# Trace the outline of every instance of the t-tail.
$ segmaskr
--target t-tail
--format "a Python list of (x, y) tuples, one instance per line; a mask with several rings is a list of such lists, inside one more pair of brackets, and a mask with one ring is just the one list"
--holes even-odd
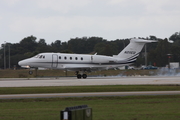
[(146, 43), (156, 42), (158, 41), (152, 40), (136, 39), (131, 39), (130, 42), (118, 55), (114, 56), (115, 57), (119, 59), (119, 60), (128, 61), (126, 62), (131, 63), (135, 62), (141, 51)]

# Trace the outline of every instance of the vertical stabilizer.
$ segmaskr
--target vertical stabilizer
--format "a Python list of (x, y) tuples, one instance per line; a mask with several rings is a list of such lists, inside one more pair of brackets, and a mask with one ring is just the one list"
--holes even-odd
[(143, 48), (146, 43), (156, 42), (158, 41), (151, 40), (137, 39), (131, 39), (129, 44), (116, 56), (118, 59), (131, 61), (135, 61), (137, 58), (139, 54)]

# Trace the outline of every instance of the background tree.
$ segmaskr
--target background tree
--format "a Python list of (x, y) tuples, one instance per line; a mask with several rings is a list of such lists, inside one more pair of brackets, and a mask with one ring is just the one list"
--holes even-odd
[(168, 64), (168, 58), (167, 54), (172, 54), (171, 51), (171, 45), (168, 41), (167, 39), (163, 39), (165, 40), (161, 40), (159, 41), (157, 46), (155, 50), (153, 50), (150, 52), (148, 57), (150, 61), (153, 61), (153, 63), (156, 63), (158, 67), (159, 66), (162, 67)]
[[(6, 47), (6, 66), (8, 66), (8, 45), (10, 45), (11, 51), (11, 67), (15, 66), (14, 65), (18, 66), (18, 61), (27, 58), (34, 56), (40, 53), (47, 52), (55, 52), (68, 53), (89, 54), (94, 54), (96, 51), (98, 54), (111, 56), (116, 55), (129, 44), (129, 39), (118, 39), (109, 41), (100, 37), (93, 37), (71, 38), (69, 41), (61, 42), (61, 40), (56, 40), (50, 44), (46, 43), (45, 39), (39, 39), (38, 41), (36, 37), (32, 35), (22, 39), (19, 43), (6, 43), (6, 45), (2, 44), (2, 49), (0, 49), (0, 68), (4, 68), (4, 47)], [(162, 67), (169, 63), (168, 62), (167, 54), (172, 54), (171, 62), (180, 62), (180, 33), (178, 32), (177, 32), (170, 36), (170, 39), (174, 41), (174, 43), (170, 44), (167, 39), (160, 39), (155, 36), (151, 36), (145, 39), (155, 39), (160, 41), (157, 43), (153, 43), (147, 44), (148, 62), (148, 64), (151, 64), (156, 63), (157, 66)], [(144, 55), (144, 49), (143, 49), (135, 64), (136, 66), (143, 65), (145, 60)]]

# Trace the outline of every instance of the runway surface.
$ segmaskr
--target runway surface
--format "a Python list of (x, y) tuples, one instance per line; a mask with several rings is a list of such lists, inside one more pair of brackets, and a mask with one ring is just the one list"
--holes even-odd
[(0, 95), (0, 99), (19, 99), (36, 98), (58, 98), (56, 97), (60, 98), (73, 97), (89, 97), (106, 96), (133, 96), (150, 95), (179, 95), (180, 93), (180, 91), (148, 91), (144, 92), (102, 92), (86, 93), (57, 93), (41, 94), (23, 94), (7, 95)]
[(69, 77), (51, 78), (29, 78), (31, 79), (25, 78), (1, 78), (0, 81), (0, 87), (28, 87), (47, 86), (77, 86), (96, 85), (176, 85), (180, 85), (180, 77), (171, 76), (169, 77), (160, 77), (154, 76), (152, 77), (90, 77), (86, 79), (78, 79), (74, 77)]

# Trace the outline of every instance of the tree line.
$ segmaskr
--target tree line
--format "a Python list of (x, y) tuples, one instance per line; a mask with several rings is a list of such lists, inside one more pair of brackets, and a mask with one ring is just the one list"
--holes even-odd
[[(2, 49), (0, 49), (0, 68), (3, 69), (4, 67), (4, 49), (5, 47), (6, 63), (6, 68), (9, 68), (9, 48), (10, 50), (10, 68), (13, 68), (14, 66), (19, 67), (18, 65), (18, 61), (19, 61), (26, 58), (32, 57), (38, 54), (38, 53), (49, 52), (69, 53), (86, 54), (94, 54), (96, 53), (102, 55), (107, 55), (109, 56), (116, 55), (129, 44), (130, 39), (118, 39), (109, 41), (109, 40), (104, 39), (101, 37), (88, 37), (76, 38), (72, 38), (68, 41), (63, 42), (60, 40), (56, 40), (50, 44), (46, 43), (45, 39), (41, 39), (37, 40), (38, 39), (34, 36), (28, 36), (20, 41), (19, 43), (9, 43), (3, 44), (1, 45)], [(164, 39), (156, 38), (156, 36), (152, 36), (145, 38), (148, 39), (152, 39), (157, 40), (160, 42), (147, 44), (147, 49), (148, 57), (147, 55), (148, 60), (148, 64), (157, 65), (155, 66), (162, 67), (168, 64), (168, 54), (172, 54), (170, 60), (174, 62), (179, 62), (180, 60), (180, 32), (177, 32), (172, 35), (168, 38), (174, 41), (172, 44), (168, 42), (168, 39)], [(145, 58), (144, 49), (143, 49), (135, 64), (133, 65), (137, 66), (144, 65), (145, 63)]]

